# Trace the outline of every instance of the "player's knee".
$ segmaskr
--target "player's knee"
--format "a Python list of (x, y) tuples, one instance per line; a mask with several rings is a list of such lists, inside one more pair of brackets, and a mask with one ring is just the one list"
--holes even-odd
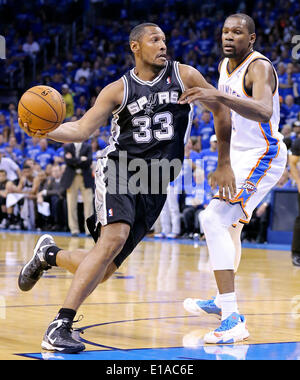
[(98, 248), (101, 253), (101, 257), (102, 261), (108, 264), (110, 264), (113, 259), (122, 249), (125, 244), (128, 237), (128, 231), (125, 229), (119, 228), (121, 229), (115, 229), (114, 233), (112, 234), (106, 234), (99, 239), (97, 243), (99, 248)]
[(112, 246), (114, 251), (119, 251), (122, 249), (126, 242), (128, 237), (128, 234), (126, 230), (119, 230), (113, 237)]
[(208, 209), (207, 209), (200, 212), (199, 217), (200, 222), (203, 228), (206, 229), (213, 225), (215, 219), (213, 213)]

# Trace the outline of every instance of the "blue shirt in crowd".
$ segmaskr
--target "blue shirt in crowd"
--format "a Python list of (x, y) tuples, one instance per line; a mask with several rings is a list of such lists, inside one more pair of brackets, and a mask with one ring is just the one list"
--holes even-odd
[(204, 149), (204, 150), (200, 152), (197, 158), (198, 160), (202, 160), (202, 166), (204, 170), (205, 178), (207, 178), (207, 177), (210, 172), (214, 172), (216, 170), (218, 161), (218, 153), (216, 150), (215, 152), (210, 149)]
[(41, 149), (39, 145), (29, 145), (24, 151), (24, 156), (31, 159), (35, 160), (36, 156), (41, 152)]
[(297, 120), (298, 119), (298, 115), (300, 111), (300, 105), (296, 104), (294, 104), (290, 107), (289, 108), (286, 104), (282, 104), (280, 114), (284, 118), (285, 124), (291, 124)]
[(52, 164), (53, 162), (54, 157), (56, 154), (55, 150), (51, 148), (48, 148), (44, 151), (40, 151), (40, 153), (38, 153), (35, 159), (37, 163), (39, 163), (42, 169), (45, 169), (48, 164)]
[(191, 135), (192, 136), (200, 136), (201, 138), (201, 146), (202, 150), (205, 149), (210, 148), (210, 138), (215, 132), (214, 128), (214, 124), (212, 120), (207, 123), (201, 120), (199, 123), (198, 128), (192, 128)]

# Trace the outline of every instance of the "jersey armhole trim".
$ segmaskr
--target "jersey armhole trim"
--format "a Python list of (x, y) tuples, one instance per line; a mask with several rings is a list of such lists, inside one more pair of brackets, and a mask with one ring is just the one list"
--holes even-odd
[(225, 58), (224, 58), (219, 62), (218, 67), (219, 76), (221, 74), (221, 70), (223, 62), (224, 62)]
[(245, 77), (248, 72), (249, 66), (254, 62), (258, 60), (262, 60), (266, 61), (270, 63), (274, 74), (275, 80), (275, 88), (272, 92), (273, 96), (274, 96), (278, 88), (278, 80), (275, 69), (274, 68), (272, 64), (267, 58), (259, 57), (254, 59), (248, 64), (248, 65), (243, 77), (242, 85), (242, 89), (244, 93), (247, 97), (252, 97), (252, 94), (249, 94), (249, 93), (245, 85)]
[(174, 67), (175, 75), (180, 85), (182, 92), (186, 91), (185, 90), (185, 87), (182, 80), (180, 76), (179, 67), (179, 63), (178, 61), (174, 61)]
[[(186, 131), (184, 138), (184, 144), (186, 144), (190, 136), (193, 120), (193, 108), (194, 110), (192, 103), (190, 105), (190, 111), (188, 117), (188, 123)], [(179, 63), (178, 61), (174, 61), (174, 69), (175, 75), (180, 85), (182, 92), (186, 91), (185, 90), (185, 87), (181, 78), (179, 71)]]
[(128, 98), (128, 82), (126, 77), (125, 75), (120, 78), (123, 80), (124, 87), (124, 91), (123, 98), (121, 105), (114, 111), (111, 113), (115, 116), (121, 112), (124, 108), (127, 102)]

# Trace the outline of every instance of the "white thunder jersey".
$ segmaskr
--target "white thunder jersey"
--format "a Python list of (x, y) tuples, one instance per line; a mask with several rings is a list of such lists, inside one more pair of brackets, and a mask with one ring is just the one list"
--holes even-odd
[[(280, 107), (278, 89), (278, 79), (274, 68), (274, 72), (276, 77), (276, 87), (273, 94), (273, 113), (269, 123), (263, 124), (243, 117), (233, 110), (231, 111), (232, 129), (231, 144), (233, 150), (247, 150), (253, 148), (266, 147), (266, 140), (282, 140), (283, 136), (278, 132), (280, 117)], [(248, 70), (249, 64), (259, 59), (270, 61), (263, 55), (253, 50), (231, 73), (228, 70), (228, 66), (229, 58), (225, 58), (221, 63), (219, 83), (218, 85), (219, 90), (227, 94), (236, 96), (244, 99), (251, 97), (246, 91), (245, 86), (245, 77)]]
[[(231, 110), (232, 131), (231, 140), (231, 163), (235, 175), (237, 188), (237, 195), (229, 201), (232, 204), (240, 204), (243, 212), (240, 218), (236, 219), (245, 223), (249, 222), (252, 212), (267, 194), (276, 184), (282, 175), (286, 164), (287, 154), (286, 146), (282, 141), (283, 137), (279, 131), (280, 109), (278, 90), (278, 79), (274, 68), (273, 68), (276, 80), (276, 87), (273, 94), (273, 111), (271, 119), (268, 123), (262, 123), (248, 119)], [(246, 99), (251, 98), (251, 94), (247, 94), (244, 81), (250, 64), (256, 60), (260, 59), (270, 61), (260, 53), (253, 51), (230, 73), (228, 70), (228, 58), (224, 59), (220, 66), (219, 90), (227, 94)], [(229, 215), (228, 209), (221, 212)], [(218, 198), (217, 194), (214, 198)]]

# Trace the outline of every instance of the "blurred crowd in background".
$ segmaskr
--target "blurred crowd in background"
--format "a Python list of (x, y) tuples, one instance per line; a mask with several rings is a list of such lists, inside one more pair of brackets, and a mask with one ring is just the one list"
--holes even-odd
[[(145, 1), (93, 0), (40, 0), (33, 2), (25, 2), (0, 0), (0, 34), (6, 38), (6, 59), (0, 61), (0, 227), (10, 229), (33, 229), (69, 231), (75, 236), (80, 232), (88, 233), (83, 223), (84, 208), (91, 209), (83, 195), (84, 188), (80, 189), (75, 201), (78, 214), (78, 227), (70, 226), (69, 202), (67, 198), (70, 189), (63, 185), (71, 147), (50, 140), (29, 138), (18, 125), (17, 102), (24, 91), (34, 85), (43, 84), (53, 87), (61, 93), (66, 103), (67, 110), (66, 121), (79, 119), (94, 103), (97, 96), (103, 87), (117, 79), (134, 66), (134, 60), (129, 47), (128, 38), (131, 28), (142, 21), (156, 22), (166, 34), (169, 58), (191, 65), (198, 69), (211, 84), (217, 87), (218, 75), (218, 65), (222, 57), (220, 39), (223, 22), (230, 13), (245, 12), (255, 19), (257, 36), (255, 49), (268, 57), (278, 72), (281, 109), (280, 129), (289, 149), (300, 131), (300, 64), (291, 57), (291, 41), (300, 23), (300, 2), (291, 0), (263, 1), (216, 1), (173, 0), (166, 2), (151, 0), (151, 10)], [(199, 238), (203, 236), (197, 215), (208, 203), (213, 193), (208, 182), (210, 173), (215, 170), (217, 162), (217, 146), (212, 115), (209, 111), (196, 106), (190, 141), (186, 146), (186, 158), (180, 178), (186, 175), (192, 177), (192, 182), (200, 186), (185, 186), (183, 194), (176, 194), (176, 182), (171, 184), (167, 203), (161, 215), (161, 232), (155, 236), (173, 238), (181, 237)], [(85, 170), (79, 165), (89, 165), (92, 181), (98, 152), (105, 148), (109, 142), (111, 120), (107, 120), (88, 141), (88, 153), (81, 154), (75, 147), (74, 154), (78, 159), (78, 170)], [(250, 226), (244, 230), (243, 240), (266, 242), (266, 229), (270, 207), (270, 195), (258, 207)], [(295, 187), (287, 169), (278, 187)], [(92, 188), (93, 184), (85, 182), (83, 186)]]

